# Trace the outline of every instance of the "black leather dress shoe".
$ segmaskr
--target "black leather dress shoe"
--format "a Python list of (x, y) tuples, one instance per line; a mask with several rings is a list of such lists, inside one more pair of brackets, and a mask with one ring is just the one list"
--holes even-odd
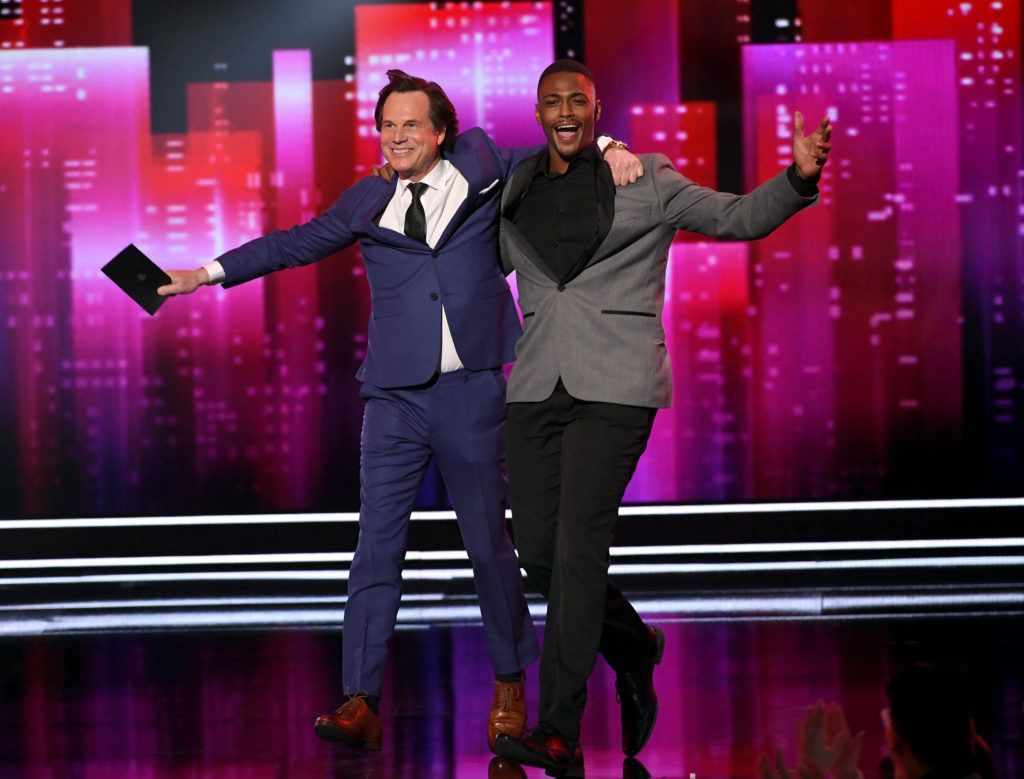
[(634, 757), (626, 757), (623, 762), (623, 779), (652, 779), (652, 775), (640, 761)]
[(524, 765), (545, 768), (550, 775), (563, 776), (572, 770), (581, 768), (583, 763), (582, 751), (577, 741), (567, 738), (546, 723), (541, 723), (527, 735), (517, 737), (502, 733), (496, 737), (496, 750), (500, 756)]
[(633, 756), (639, 753), (646, 744), (653, 730), (658, 710), (658, 701), (653, 682), (654, 667), (662, 660), (665, 638), (663, 632), (655, 627), (648, 626), (650, 644), (647, 658), (643, 664), (628, 671), (620, 671), (617, 675), (616, 684), (617, 696), (621, 705), (622, 750), (628, 756)]

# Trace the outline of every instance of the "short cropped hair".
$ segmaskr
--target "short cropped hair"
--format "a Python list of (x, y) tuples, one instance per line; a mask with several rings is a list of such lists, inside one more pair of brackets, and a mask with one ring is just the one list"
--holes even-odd
[(577, 73), (582, 74), (593, 86), (594, 80), (589, 68), (574, 59), (564, 58), (556, 61), (546, 67), (539, 77), (537, 85), (538, 95), (541, 83), (549, 74), (564, 72)]
[(401, 70), (393, 69), (386, 72), (389, 82), (380, 91), (374, 114), (376, 127), (379, 133), (382, 126), (382, 114), (385, 101), (394, 92), (411, 92), (420, 91), (425, 93), (429, 102), (429, 116), (434, 128), (438, 130), (444, 129), (447, 133), (440, 147), (446, 151), (452, 151), (458, 131), (458, 121), (455, 108), (441, 87), (436, 82), (429, 82), (422, 78), (410, 75)]

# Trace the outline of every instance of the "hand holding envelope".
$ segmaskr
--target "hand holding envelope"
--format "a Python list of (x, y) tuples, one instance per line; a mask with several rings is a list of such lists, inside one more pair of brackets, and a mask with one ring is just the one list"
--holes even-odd
[(160, 268), (140, 250), (131, 243), (100, 269), (105, 274), (148, 313), (154, 315), (166, 298), (157, 292), (159, 287), (172, 283), (172, 278)]

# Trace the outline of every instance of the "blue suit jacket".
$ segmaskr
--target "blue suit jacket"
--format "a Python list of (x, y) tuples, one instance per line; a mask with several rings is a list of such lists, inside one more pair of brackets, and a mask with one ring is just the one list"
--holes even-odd
[(342, 193), (328, 211), (304, 224), (273, 232), (230, 251), (218, 258), (225, 272), (224, 286), (233, 286), (278, 270), (317, 262), (358, 240), (371, 291), (372, 302), (367, 355), (356, 377), (382, 387), (413, 386), (427, 382), (438, 369), (440, 358), (441, 306), (443, 302), (452, 336), (462, 362), (470, 371), (492, 368), (514, 360), (514, 344), (522, 331), (513, 300), (498, 256), (498, 212), (504, 185), (519, 161), (537, 152), (539, 147), (502, 150), (480, 129), (474, 128), (458, 136), (452, 152), (443, 154), (468, 180), (468, 196), (434, 248), (374, 223), (393, 197), (397, 184), (375, 176), (364, 178)]

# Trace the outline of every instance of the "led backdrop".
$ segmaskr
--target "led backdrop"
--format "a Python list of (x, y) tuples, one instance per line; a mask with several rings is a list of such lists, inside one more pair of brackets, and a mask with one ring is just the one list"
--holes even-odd
[[(592, 67), (604, 106), (603, 129), (642, 151), (662, 151), (700, 184), (745, 191), (788, 164), (792, 110), (835, 121), (835, 150), (821, 185), (823, 202), (764, 240), (748, 244), (706, 242), (681, 233), (671, 252), (665, 321), (676, 386), (674, 408), (662, 411), (627, 498), (634, 502), (1020, 495), (1024, 490), (1022, 471), (1022, 166), (1020, 1), (884, 0), (650, 0), (623, 8), (612, 0), (406, 4), (254, 0), (4, 0), (0, 15), (0, 513), (7, 516), (349, 510), (356, 508), (360, 407), (354, 374), (365, 351), (368, 296), (357, 250), (227, 291), (210, 289), (169, 303), (150, 319), (98, 272), (101, 265), (132, 241), (166, 267), (195, 267), (242, 241), (314, 216), (379, 159), (371, 110), (387, 69), (396, 66), (441, 82), (454, 100), (463, 127), (482, 126), (504, 145), (541, 142), (532, 114), (536, 76), (556, 56), (577, 55)], [(443, 488), (431, 473), (420, 498), (423, 505), (444, 505)]]

